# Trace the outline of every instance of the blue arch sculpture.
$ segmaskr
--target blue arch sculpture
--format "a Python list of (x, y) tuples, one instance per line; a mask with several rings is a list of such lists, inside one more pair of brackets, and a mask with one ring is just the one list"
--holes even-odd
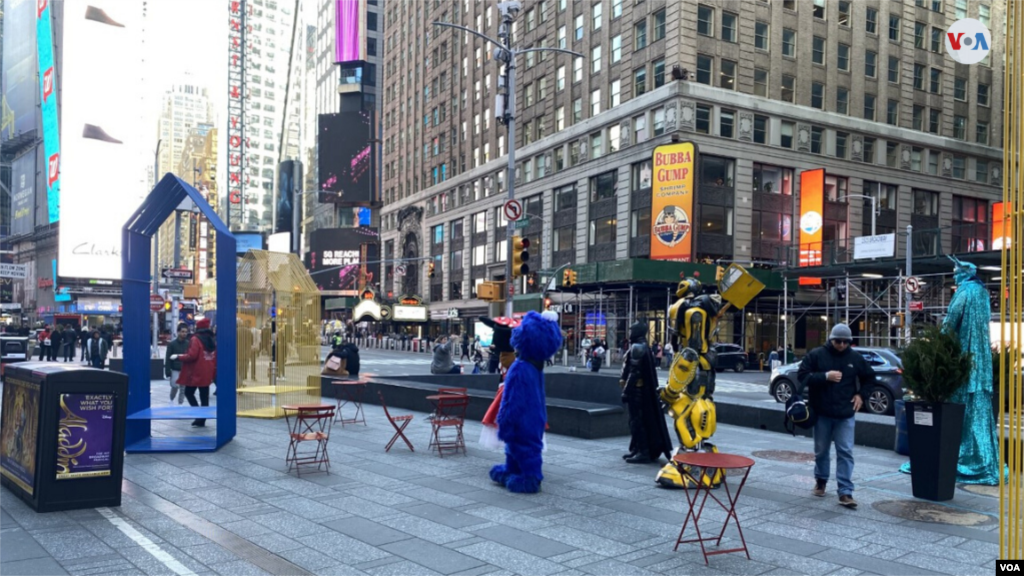
[[(122, 289), (124, 353), (124, 366), (129, 378), (129, 390), (125, 446), (126, 452), (180, 452), (215, 451), (233, 438), (236, 431), (236, 281), (236, 241), (226, 226), (199, 191), (169, 172), (160, 181), (124, 226), (122, 233)], [(217, 331), (217, 400), (215, 407), (151, 407), (149, 369), (151, 336), (149, 304), (152, 278), (151, 239), (162, 224), (186, 198), (191, 199), (216, 231), (216, 265), (217, 295), (216, 324), (232, 328)], [(216, 419), (216, 436), (152, 437), (151, 420), (196, 418)]]

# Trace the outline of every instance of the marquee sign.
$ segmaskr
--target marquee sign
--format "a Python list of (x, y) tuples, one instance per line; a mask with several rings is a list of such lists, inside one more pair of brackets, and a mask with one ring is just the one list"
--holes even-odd
[[(228, 150), (228, 185), (227, 224), (241, 223), (245, 214), (241, 206), (248, 177), (245, 172), (247, 140), (245, 129), (245, 100), (247, 95), (246, 82), (247, 78), (246, 61), (248, 47), (246, 35), (251, 31), (251, 26), (246, 21), (251, 12), (251, 7), (241, 0), (229, 0), (229, 48), (228, 87), (229, 91), (227, 140)], [(234, 206), (237, 206), (237, 214), (232, 215)]]

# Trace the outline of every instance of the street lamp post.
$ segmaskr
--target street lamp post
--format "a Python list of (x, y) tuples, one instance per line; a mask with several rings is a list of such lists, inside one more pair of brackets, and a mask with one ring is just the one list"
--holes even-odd
[(844, 198), (861, 198), (870, 200), (872, 205), (871, 214), (871, 234), (872, 236), (876, 235), (876, 226), (877, 204), (877, 198), (873, 196), (857, 194), (846, 194), (848, 195), (839, 196), (837, 200), (841, 200)]
[[(507, 127), (508, 150), (507, 182), (509, 201), (515, 199), (515, 153), (516, 149), (515, 128), (515, 57), (530, 52), (560, 52), (579, 57), (584, 55), (569, 50), (557, 48), (536, 48), (520, 49), (512, 48), (512, 23), (523, 7), (519, 0), (506, 0), (497, 5), (502, 18), (499, 28), (499, 41), (465, 26), (444, 22), (434, 22), (433, 25), (455, 28), (478, 37), (496, 46), (494, 53), (495, 59), (505, 65), (504, 78), (504, 86), (499, 85), (495, 109), (497, 116)], [(506, 256), (506, 272), (505, 316), (511, 317), (513, 313), (512, 296), (514, 292), (512, 273), (514, 222), (510, 220), (507, 227)]]

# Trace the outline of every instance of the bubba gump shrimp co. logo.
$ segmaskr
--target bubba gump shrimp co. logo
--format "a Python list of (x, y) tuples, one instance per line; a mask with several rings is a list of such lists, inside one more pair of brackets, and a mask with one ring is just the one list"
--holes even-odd
[(691, 228), (689, 217), (683, 209), (677, 206), (669, 205), (664, 208), (657, 216), (653, 226), (654, 235), (658, 238), (660, 242), (666, 246), (671, 247), (675, 246), (683, 240), (689, 235)]

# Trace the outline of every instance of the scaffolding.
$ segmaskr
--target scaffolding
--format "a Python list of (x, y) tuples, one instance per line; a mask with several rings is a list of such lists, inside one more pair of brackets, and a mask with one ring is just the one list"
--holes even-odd
[(279, 418), (283, 416), (283, 405), (318, 402), (320, 398), (320, 293), (296, 255), (263, 251), (250, 250), (240, 261), (238, 269), (237, 329), (238, 335), (237, 375), (238, 389), (238, 416), (265, 418)]

